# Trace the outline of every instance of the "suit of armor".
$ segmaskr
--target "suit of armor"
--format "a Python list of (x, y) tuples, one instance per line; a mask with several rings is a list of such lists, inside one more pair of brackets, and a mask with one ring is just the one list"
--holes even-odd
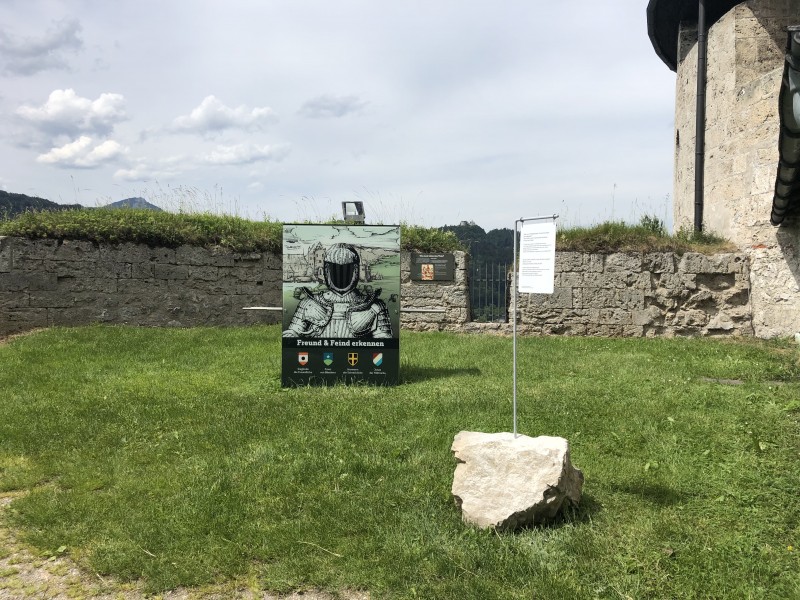
[(348, 244), (336, 244), (327, 249), (323, 258), (325, 279), (328, 289), (321, 291), (311, 291), (306, 288), (300, 288), (299, 292), (303, 296), (287, 329), (283, 333), (283, 337), (344, 338), (360, 338), (364, 337), (383, 338), (392, 338), (391, 325), (388, 310), (384, 302), (378, 298), (380, 291), (365, 293), (357, 288), (360, 265), (360, 258), (354, 247)]

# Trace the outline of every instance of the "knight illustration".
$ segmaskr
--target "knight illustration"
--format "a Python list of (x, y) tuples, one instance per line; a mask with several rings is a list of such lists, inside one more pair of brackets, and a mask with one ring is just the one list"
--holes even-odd
[(288, 327), (283, 333), (283, 337), (336, 338), (391, 338), (392, 334), (389, 313), (385, 303), (379, 297), (381, 290), (358, 289), (361, 260), (354, 246), (338, 242), (326, 249), (323, 258), (323, 273), (327, 289), (313, 291), (303, 286), (296, 291), (300, 301)]

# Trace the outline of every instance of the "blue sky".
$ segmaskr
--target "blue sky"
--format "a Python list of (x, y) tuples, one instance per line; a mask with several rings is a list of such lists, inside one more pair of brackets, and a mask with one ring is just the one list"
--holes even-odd
[(512, 227), (515, 218), (560, 213), (562, 224), (587, 225), (611, 218), (633, 221), (647, 213), (671, 220), (673, 112), (675, 76), (657, 58), (646, 35), (645, 0), (537, 2), (375, 1), (260, 0), (188, 1), (4, 0), (0, 5), (0, 131), (5, 142), (0, 150), (0, 189), (93, 206), (137, 195), (170, 209), (207, 210), (286, 221), (325, 218), (339, 213), (341, 201), (363, 200), (369, 222), (409, 222), (433, 226), (472, 220), (486, 228)]

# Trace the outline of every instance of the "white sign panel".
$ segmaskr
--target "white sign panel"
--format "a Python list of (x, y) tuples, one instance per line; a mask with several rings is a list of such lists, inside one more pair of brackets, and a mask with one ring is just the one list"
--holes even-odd
[(519, 286), (519, 291), (525, 293), (531, 293), (552, 294), (554, 290), (554, 276), (556, 225), (555, 221), (532, 221), (523, 223), (521, 230)]

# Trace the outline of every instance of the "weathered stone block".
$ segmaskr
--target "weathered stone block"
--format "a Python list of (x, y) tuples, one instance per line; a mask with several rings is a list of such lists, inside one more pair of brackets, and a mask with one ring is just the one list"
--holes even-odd
[(188, 266), (184, 265), (180, 265), (157, 263), (154, 266), (154, 276), (156, 279), (179, 280), (185, 280), (189, 278)]
[(64, 240), (56, 249), (52, 257), (52, 260), (77, 262), (84, 261), (96, 261), (99, 257), (99, 248), (90, 242), (74, 240)]
[(490, 434), (464, 431), (455, 436), (451, 449), (458, 463), (454, 475), (452, 494), (465, 522), (484, 528), (511, 530), (528, 525), (550, 522), (566, 504), (577, 505), (580, 501), (584, 475), (571, 464), (568, 441), (563, 438), (543, 436), (536, 438), (508, 433)]
[(193, 266), (195, 265), (189, 267), (188, 274), (189, 279), (209, 281), (216, 281), (220, 276), (219, 268), (214, 266)]
[(154, 263), (147, 261), (149, 262), (135, 262), (131, 263), (131, 279), (150, 279), (154, 277)]
[(0, 273), (0, 291), (48, 291), (57, 289), (57, 275), (50, 273)]
[(585, 254), (580, 252), (557, 252), (554, 266), (555, 272), (559, 272), (563, 273), (570, 272), (577, 272), (579, 273), (583, 271), (584, 260)]
[(631, 272), (640, 272), (642, 268), (642, 253), (618, 253), (610, 254), (605, 257), (604, 272), (606, 273), (618, 271)]
[(15, 292), (0, 292), (0, 310), (7, 311), (13, 309), (25, 308), (30, 306), (28, 293), (23, 291), (17, 291)]
[(13, 267), (12, 252), (12, 239), (5, 236), (0, 236), (0, 273), (7, 273), (11, 271)]
[(665, 253), (648, 253), (643, 256), (642, 267), (643, 270), (651, 273), (674, 273), (676, 269), (675, 258), (674, 253), (669, 252)]

